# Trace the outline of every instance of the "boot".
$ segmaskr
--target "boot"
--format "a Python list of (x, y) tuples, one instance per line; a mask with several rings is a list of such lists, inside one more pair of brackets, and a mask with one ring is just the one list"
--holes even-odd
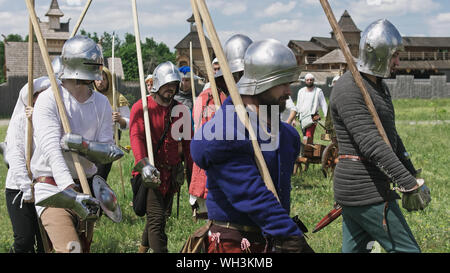
[(149, 247), (141, 245), (140, 244), (138, 251), (138, 253), (147, 253), (147, 252), (149, 248)]

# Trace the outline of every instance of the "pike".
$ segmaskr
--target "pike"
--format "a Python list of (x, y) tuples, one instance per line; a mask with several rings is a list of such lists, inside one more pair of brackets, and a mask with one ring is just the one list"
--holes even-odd
[(75, 36), (82, 22), (89, 7), (92, 1), (93, 0), (88, 0), (74, 28), (69, 38), (71, 38)]
[[(33, 64), (34, 56), (34, 35), (32, 22), (30, 17), (29, 22), (28, 50), (28, 98), (27, 105), (33, 107), (33, 88), (34, 90), (33, 82), (33, 78), (34, 62)], [(27, 144), (26, 165), (29, 177), (32, 181), (33, 177), (31, 171), (30, 164), (32, 155), (33, 145), (33, 131), (32, 120), (28, 118), (27, 123)], [(50, 253), (51, 249), (49, 245), (47, 234), (42, 224), (40, 217), (37, 217), (38, 221), (38, 226), (42, 241), (45, 253)], [(34, 10), (34, 0), (31, 2)]]
[(146, 137), (146, 141), (147, 151), (149, 162), (152, 166), (155, 166), (154, 160), (152, 143), (151, 139), (150, 124), (148, 112), (148, 108), (146, 95), (146, 91), (144, 79), (144, 74), (142, 56), (138, 19), (136, 3), (136, 0), (131, 0), (132, 4), (133, 19), (136, 45), (137, 56), (138, 60), (139, 78), (141, 94), (143, 109), (144, 125)]
[[(112, 80), (113, 102), (113, 111), (117, 113), (117, 93), (116, 84), (115, 63), (115, 34), (113, 31), (112, 44)], [(119, 171), (121, 182), (123, 195), (125, 198), (125, 191), (123, 175), (121, 160), (119, 157), (118, 161)], [(120, 141), (118, 135), (119, 131), (118, 124), (114, 122), (114, 136), (116, 145), (120, 147)]]
[(201, 18), (197, 7), (196, 0), (191, 0), (191, 3), (194, 16), (200, 43), (203, 57), (206, 68), (212, 94), (216, 110), (221, 107), (220, 99), (218, 93), (213, 70), (212, 65), (211, 59), (209, 54), (205, 37)]
[[(391, 147), (390, 143), (385, 132), (370, 96), (366, 88), (363, 83), (362, 77), (357, 69), (355, 64), (349, 48), (345, 40), (345, 38), (339, 26), (331, 8), (329, 4), (328, 0), (319, 0), (331, 26), (333, 31), (336, 35), (336, 39), (343, 53), (349, 68), (352, 74), (354, 79), (362, 94), (363, 98), (377, 128), (381, 136), (386, 143)], [(323, 228), (340, 216), (342, 212), (342, 208), (340, 206), (331, 210), (317, 225), (314, 232), (315, 232)], [(329, 215), (333, 215), (333, 217), (329, 217)]]
[(196, 3), (202, 19), (203, 19), (214, 50), (221, 66), (221, 68), (225, 81), (238, 116), (240, 120), (245, 126), (249, 133), (250, 138), (252, 141), (253, 148), (255, 153), (255, 160), (261, 175), (267, 188), (271, 191), (279, 202), (280, 201), (268, 169), (260, 148), (253, 128), (249, 123), (249, 118), (239, 93), (234, 79), (231, 72), (221, 44), (214, 26), (208, 9), (204, 0), (196, 0)]
[[(51, 85), (51, 86), (55, 99), (65, 134), (71, 133), (71, 129), (69, 121), (66, 112), (65, 106), (62, 101), (55, 75), (52, 67), (49, 54), (47, 50), (46, 44), (43, 38), (42, 32), (39, 25), (38, 19), (31, 0), (25, 0), (29, 14), (38, 43), (45, 66)], [(80, 162), (78, 154), (71, 152), (72, 156), (75, 167), (82, 189), (83, 193), (92, 196), (86, 176), (85, 172)], [(94, 222), (86, 222), (86, 229), (87, 247), (86, 251), (89, 252), (90, 244), (93, 234)]]

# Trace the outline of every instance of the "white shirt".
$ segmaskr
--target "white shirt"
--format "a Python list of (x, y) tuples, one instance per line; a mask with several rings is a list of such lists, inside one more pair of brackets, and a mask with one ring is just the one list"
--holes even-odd
[(292, 110), (296, 111), (296, 106), (293, 101), (290, 95), (288, 100), (286, 100), (286, 108), (280, 115), (280, 120), (286, 122), (290, 115), (291, 111)]
[[(6, 179), (5, 187), (9, 189), (18, 190), (22, 191), (22, 200), (32, 200), (32, 194), (31, 187), (32, 181), (28, 175), (28, 172), (26, 162), (28, 134), (28, 121), (26, 117), (25, 110), (28, 100), (28, 84), (25, 84), (20, 91), (7, 131), (6, 140), (6, 151), (4, 151), (5, 158), (9, 163), (9, 167)], [(33, 80), (33, 95), (46, 89), (50, 86), (50, 82), (47, 77), (41, 77)], [(32, 148), (34, 151), (34, 142)]]
[[(45, 176), (52, 176), (57, 184), (57, 187), (44, 183), (37, 183), (34, 188), (35, 190), (35, 199), (36, 203), (58, 193), (74, 183), (73, 180), (78, 178), (71, 153), (62, 151), (60, 142), (64, 132), (53, 91), (49, 88), (40, 95), (35, 105), (33, 115), (34, 135), (34, 139), (36, 146), (31, 162), (31, 169), (34, 177)], [(92, 92), (92, 95), (83, 103), (78, 102), (65, 88), (61, 86), (60, 92), (66, 111), (69, 121), (72, 133), (81, 135), (86, 140), (107, 143), (113, 143), (112, 124), (112, 110), (107, 97), (97, 92)], [(80, 162), (86, 174), (87, 178), (92, 177), (97, 171), (96, 165), (85, 158), (80, 156)], [(35, 206), (39, 214), (43, 211), (43, 207)]]
[[(300, 117), (304, 116), (308, 114), (313, 114), (318, 112), (318, 107), (321, 107), (325, 117), (327, 114), (328, 107), (325, 98), (321, 89), (316, 87), (312, 91), (308, 91), (306, 87), (302, 87), (298, 92), (296, 110), (300, 115)], [(315, 94), (314, 90), (319, 93), (318, 94), (318, 102), (315, 108), (316, 109), (312, 109), (314, 101), (314, 94)]]

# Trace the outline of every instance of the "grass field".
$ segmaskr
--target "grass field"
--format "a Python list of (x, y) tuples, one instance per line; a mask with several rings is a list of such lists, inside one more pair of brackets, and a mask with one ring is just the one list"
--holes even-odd
[[(448, 168), (450, 150), (448, 142), (450, 134), (450, 123), (446, 122), (439, 124), (426, 123), (415, 125), (399, 122), (397, 127), (406, 147), (409, 152), (416, 167), (423, 169), (422, 175), (431, 191), (432, 200), (429, 206), (423, 211), (409, 213), (405, 210), (402, 210), (423, 252), (432, 253), (450, 253), (449, 191), (450, 185), (450, 168)], [(137, 250), (145, 223), (145, 218), (137, 217), (130, 206), (132, 195), (129, 179), (133, 163), (133, 158), (131, 152), (121, 160), (124, 172), (125, 193), (123, 194), (117, 162), (114, 164), (108, 181), (118, 196), (123, 215), (122, 223), (114, 223), (104, 216), (97, 222), (91, 251), (95, 253), (131, 253)], [(311, 165), (308, 171), (300, 176), (292, 177), (291, 210), (292, 216), (299, 215), (308, 228), (312, 230), (317, 222), (331, 209), (333, 201), (332, 181), (323, 177), (319, 165)], [(430, 100), (408, 99), (394, 100), (397, 121), (419, 121), (450, 120), (450, 99)], [(201, 221), (196, 223), (192, 220), (187, 190), (185, 182), (180, 198), (179, 218), (176, 217), (176, 203), (173, 207), (173, 212), (167, 224), (168, 244), (169, 252), (178, 252), (189, 235), (205, 222)], [(309, 238), (308, 242), (316, 252), (325, 253), (337, 253), (341, 251), (342, 238), (341, 217), (326, 228), (314, 234), (308, 233)], [(6, 208), (4, 192), (6, 172), (5, 166), (0, 164), (0, 250), (1, 254), (7, 252), (13, 241), (12, 229)], [(0, 140), (4, 139), (7, 127), (3, 126), (0, 130)], [(121, 145), (129, 144), (128, 134), (123, 135)], [(316, 140), (324, 132), (319, 126), (316, 133)]]

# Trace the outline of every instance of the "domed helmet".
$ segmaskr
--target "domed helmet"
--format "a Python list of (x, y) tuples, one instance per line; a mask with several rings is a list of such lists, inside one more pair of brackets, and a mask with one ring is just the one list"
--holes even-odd
[(100, 48), (93, 40), (85, 36), (77, 35), (66, 41), (63, 47), (61, 56), (62, 60), (62, 69), (60, 79), (97, 80), (102, 80), (102, 76), (103, 56)]
[(178, 68), (171, 62), (169, 60), (158, 65), (155, 69), (152, 75), (153, 75), (153, 86), (150, 92), (157, 93), (162, 86), (168, 83), (173, 82), (177, 82), (178, 85), (181, 81), (181, 77)]
[[(244, 56), (247, 49), (253, 42), (248, 36), (241, 34), (236, 34), (229, 38), (225, 43), (224, 47), (224, 51), (231, 73), (239, 72), (244, 70)], [(220, 69), (214, 76), (217, 77), (223, 76), (222, 69)]]
[(394, 25), (386, 19), (380, 19), (370, 24), (363, 33), (360, 41), (359, 50), (359, 59), (357, 65), (359, 71), (361, 72), (379, 77), (386, 78), (390, 76), (390, 63), (392, 57), (396, 51), (404, 50), (402, 42), (402, 37)]
[(295, 56), (291, 49), (274, 39), (265, 39), (267, 40), (258, 41), (251, 44), (246, 51), (244, 59), (244, 74), (238, 83), (239, 93), (243, 95), (257, 95), (275, 86), (282, 84), (296, 82), (298, 79), (300, 72)]

